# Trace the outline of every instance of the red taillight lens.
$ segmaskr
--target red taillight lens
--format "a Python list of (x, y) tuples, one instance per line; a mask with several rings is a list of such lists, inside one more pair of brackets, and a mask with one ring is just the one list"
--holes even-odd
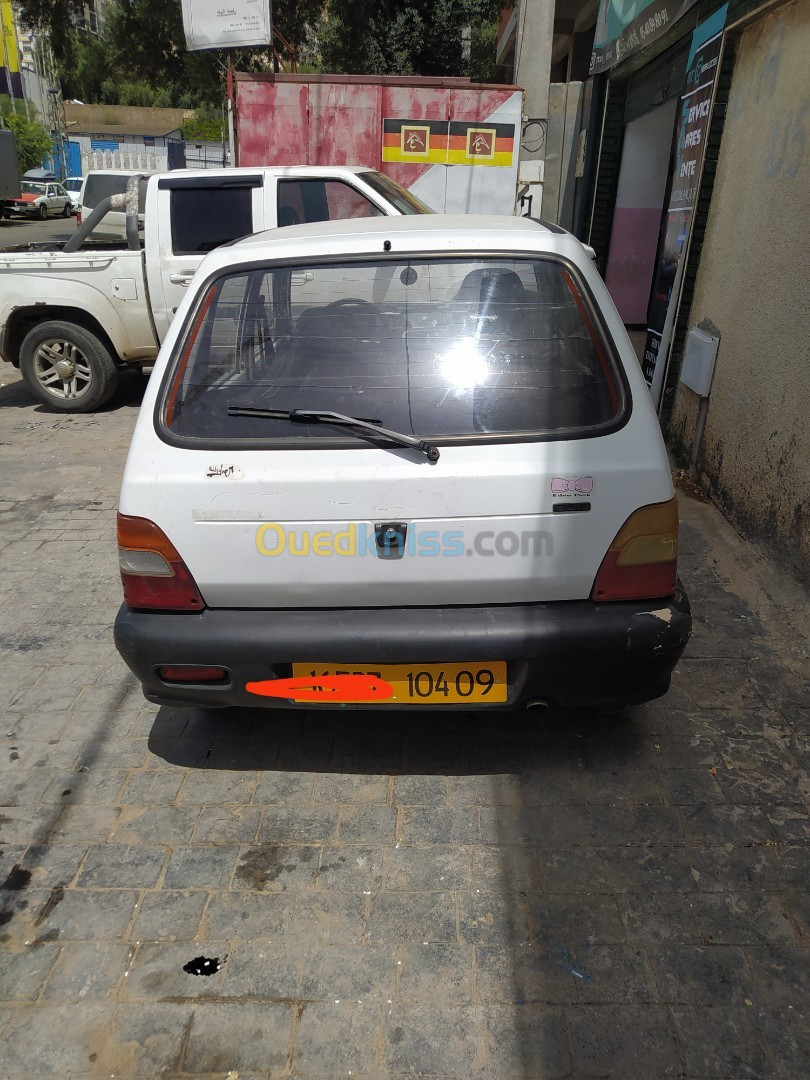
[(165, 666), (158, 669), (158, 676), (166, 682), (175, 683), (219, 683), (226, 682), (229, 677), (225, 668), (210, 666), (176, 665), (174, 666)]
[(677, 502), (674, 498), (667, 502), (642, 507), (629, 517), (613, 541), (601, 564), (591, 595), (597, 601), (664, 598), (671, 596), (676, 592), (678, 519)]
[(119, 514), (117, 521), (119, 560), (125, 602), (132, 608), (167, 611), (198, 611), (204, 609), (204, 603), (192, 576), (169, 539), (155, 523), (144, 518)]
[(82, 222), (82, 214), (80, 209), (78, 209), (76, 215), (76, 222), (77, 228)]

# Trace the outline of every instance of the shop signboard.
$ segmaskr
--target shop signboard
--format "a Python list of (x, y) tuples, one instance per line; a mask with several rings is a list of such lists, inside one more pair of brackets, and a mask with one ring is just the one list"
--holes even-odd
[(642, 368), (656, 407), (661, 397), (669, 336), (679, 289), (681, 263), (690, 231), (700, 178), (727, 8), (727, 3), (695, 29), (687, 65), (686, 93), (682, 96), (678, 122), (676, 152), (663, 238), (648, 311), (647, 333)]
[(270, 44), (272, 33), (271, 3), (267, 0), (182, 0), (182, 15), (187, 48), (192, 51), (222, 48), (265, 46)]
[(600, 0), (600, 3), (590, 64), (590, 74), (595, 75), (607, 70), (663, 35), (685, 13), (695, 4), (697, 0)]

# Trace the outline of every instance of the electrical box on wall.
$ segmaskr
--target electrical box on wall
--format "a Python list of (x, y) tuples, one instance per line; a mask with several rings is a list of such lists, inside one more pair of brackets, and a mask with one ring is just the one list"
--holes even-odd
[(709, 334), (698, 328), (693, 328), (689, 332), (679, 380), (701, 397), (708, 397), (711, 387), (719, 341), (719, 336)]

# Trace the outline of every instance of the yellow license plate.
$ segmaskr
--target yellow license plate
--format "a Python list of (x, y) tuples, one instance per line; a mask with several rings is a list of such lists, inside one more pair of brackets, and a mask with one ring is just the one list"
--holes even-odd
[(370, 665), (292, 664), (293, 678), (312, 680), (312, 688), (321, 687), (321, 693), (305, 693), (308, 700), (339, 700), (349, 703), (379, 701), (381, 705), (403, 705), (426, 704), (433, 706), (464, 703), (469, 704), (504, 703), (507, 699), (507, 666), (505, 661), (486, 663), (410, 664)]

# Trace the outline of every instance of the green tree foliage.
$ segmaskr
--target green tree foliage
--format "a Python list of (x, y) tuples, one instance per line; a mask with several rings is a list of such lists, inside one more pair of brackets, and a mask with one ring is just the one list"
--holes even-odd
[(31, 119), (19, 109), (14, 113), (9, 98), (4, 96), (0, 100), (0, 125), (14, 132), (19, 167), (21, 176), (29, 169), (40, 167), (53, 150), (53, 143), (49, 134), (39, 123)]
[[(487, 49), (494, 38), (503, 0), (337, 0), (330, 0), (318, 32), (322, 71), (387, 75), (466, 76), (479, 80), (491, 79), (494, 74), (494, 43), (489, 57)], [(461, 30), (470, 27), (470, 48), (465, 48)]]
[[(105, 6), (100, 35), (91, 34), (82, 28), (83, 0), (20, 0), (24, 20), (47, 31), (57, 60), (64, 97), (75, 97), (87, 103), (132, 104), (194, 108), (201, 105), (220, 106), (224, 95), (224, 68), (229, 58), (244, 70), (272, 70), (273, 59), (271, 50), (208, 50), (190, 53), (186, 48), (180, 0), (112, 0)], [(283, 60), (294, 61), (308, 37), (308, 28), (318, 21), (325, 0), (275, 0), (273, 7), (276, 47)]]
[(210, 107), (203, 107), (197, 109), (193, 118), (184, 121), (182, 129), (183, 138), (192, 142), (200, 142), (204, 141), (219, 142), (223, 139), (223, 116), (221, 111)]

